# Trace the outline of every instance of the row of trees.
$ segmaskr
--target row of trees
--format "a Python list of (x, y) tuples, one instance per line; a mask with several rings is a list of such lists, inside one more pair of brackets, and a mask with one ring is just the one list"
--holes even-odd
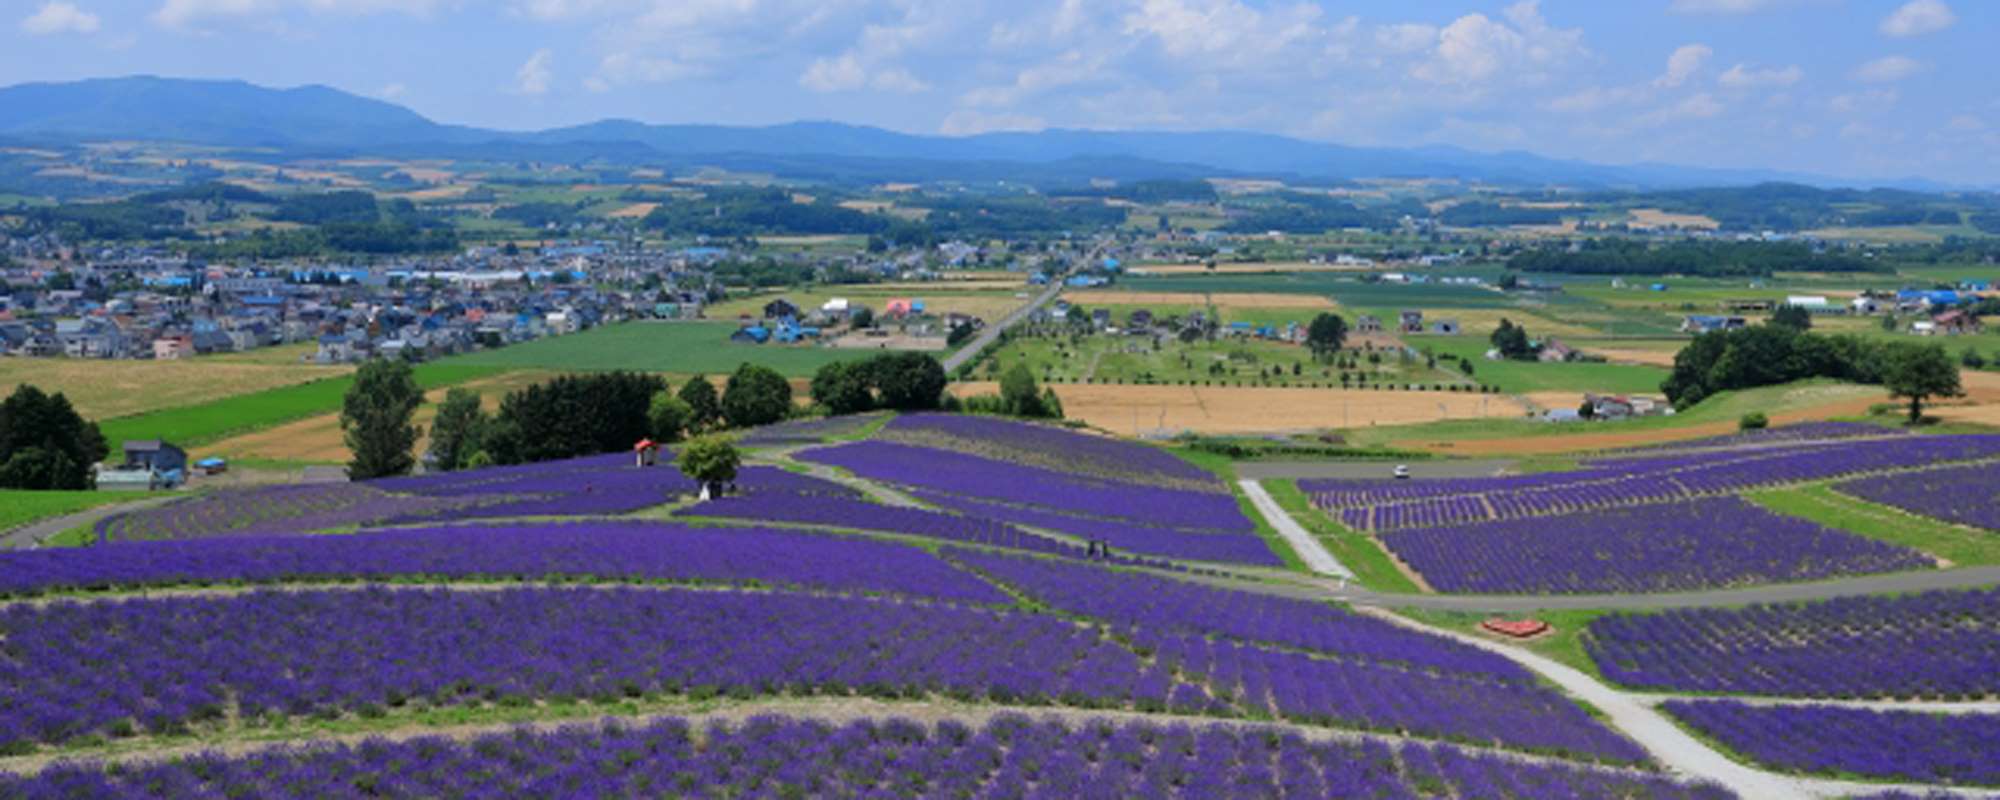
[(810, 387), (813, 400), (832, 414), (841, 415), (860, 413), (880, 409), (911, 411), (934, 410), (940, 408), (949, 378), (935, 357), (923, 353), (903, 352), (884, 354), (861, 362), (835, 362), (820, 368), (813, 377)]
[(1851, 336), (1823, 336), (1778, 323), (1702, 334), (1676, 356), (1674, 368), (1661, 389), (1677, 408), (1688, 408), (1719, 392), (1780, 384), (1812, 378), (1826, 378), (1884, 386), (1896, 398), (1908, 400), (1910, 421), (1921, 420), (1924, 403), (1933, 398), (1962, 395), (1959, 369), (1941, 346), (1907, 342), (1882, 342)]

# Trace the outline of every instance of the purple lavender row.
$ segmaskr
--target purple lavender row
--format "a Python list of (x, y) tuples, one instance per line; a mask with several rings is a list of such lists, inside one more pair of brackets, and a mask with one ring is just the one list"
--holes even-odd
[(521, 729), (462, 742), (441, 737), (283, 748), (235, 758), (210, 754), (113, 770), (92, 764), (59, 764), (31, 777), (0, 777), (0, 794), (38, 800), (63, 797), (148, 798), (161, 796), (311, 798), (365, 795), (382, 798), (695, 796), (700, 797), (1137, 797), (1200, 800), (1231, 798), (1412, 798), (1420, 796), (1499, 798), (1624, 798), (1628, 800), (1726, 800), (1726, 790), (1649, 774), (1518, 760), (1443, 746), (1307, 740), (1294, 733), (1258, 727), (1091, 721), (1076, 725), (1009, 714), (975, 728), (950, 720), (931, 725), (901, 720), (860, 720), (837, 727), (823, 722), (762, 715), (735, 726), (710, 725), (697, 737), (689, 723), (674, 718), (634, 726), (614, 721), (541, 732)]
[(824, 525), (850, 529), (878, 531), (1050, 553), (1072, 554), (1079, 548), (1047, 537), (1036, 535), (993, 520), (918, 509), (894, 507), (845, 497), (777, 493), (748, 496), (727, 496), (675, 511), (676, 516), (738, 519), (754, 521)]
[(787, 421), (746, 431), (737, 439), (740, 445), (752, 447), (764, 447), (818, 443), (834, 438), (854, 436), (880, 417), (872, 414), (827, 417), (818, 419)]
[(182, 733), (224, 720), (377, 713), (396, 706), (445, 707), (540, 699), (613, 699), (660, 695), (865, 694), (887, 698), (937, 693), (966, 701), (1049, 703), (1057, 698), (1116, 709), (1144, 702), (1162, 705), (1180, 683), (1094, 630), (1057, 618), (865, 599), (719, 591), (573, 588), (468, 592), (373, 589), (12, 606), (0, 610), (7, 659), (0, 659), (0, 755), (91, 736)]
[(1162, 449), (1106, 436), (1084, 434), (1055, 426), (986, 416), (954, 414), (910, 414), (897, 417), (881, 432), (884, 439), (971, 453), (996, 460), (1068, 472), (1120, 482), (1147, 483), (1173, 483), (1177, 487), (1219, 492), (1228, 490), (1217, 477)]
[(2000, 714), (1936, 714), (1907, 711), (1885, 711), (1817, 705), (1754, 706), (1733, 701), (1675, 701), (1663, 706), (1676, 718), (1759, 764), (1786, 771), (1835, 776), (1848, 775), (1931, 784), (2000, 786)]
[(914, 496), (928, 503), (966, 515), (1050, 530), (1086, 539), (1103, 541), (1120, 550), (1170, 558), (1266, 566), (1282, 566), (1282, 560), (1273, 553), (1261, 537), (1243, 533), (1203, 532), (1147, 526), (1117, 520), (1082, 517), (1031, 507), (988, 502), (939, 492), (914, 491)]
[(1692, 609), (1601, 617), (1591, 623), (1583, 643), (1606, 677), (1627, 686), (1664, 691), (1695, 691), (1845, 699), (1870, 697), (1981, 699), (2000, 692), (2000, 596), (2000, 588), (1839, 599), (1799, 604), (1759, 605), (1736, 609)]
[(1664, 592), (1734, 587), (1930, 568), (1936, 564), (1916, 551), (1772, 513), (1731, 496), (1575, 514), (1451, 527), (1401, 530), (1381, 535), (1382, 542), (1441, 592), (1528, 594)]
[(1408, 630), (1377, 619), (1341, 610), (1327, 603), (1296, 600), (1210, 587), (1186, 581), (1051, 560), (948, 549), (944, 556), (985, 573), (1027, 595), (1063, 610), (1146, 631), (1219, 634), (1243, 641), (1283, 645), (1351, 659), (1406, 664), (1437, 673), (1479, 677), (1507, 683), (1532, 684), (1533, 676), (1510, 660), (1440, 638)]
[(634, 466), (634, 456), (626, 453), (612, 453), (561, 460), (506, 466), (497, 466), (474, 470), (433, 473), (371, 481), (370, 485), (389, 492), (435, 496), (489, 493), (486, 487), (520, 479), (532, 479), (571, 472), (603, 470)]
[(1841, 492), (1929, 517), (2000, 532), (2000, 462), (1973, 466), (1883, 476), (1844, 483), (1836, 487)]
[(1019, 504), (1040, 506), (1085, 515), (1117, 518), (1172, 527), (1207, 528), (1230, 531), (1254, 531), (1232, 495), (1178, 490), (1084, 478), (1076, 475), (922, 447), (886, 442), (868, 441), (802, 452), (798, 458), (839, 467), (867, 478), (945, 492)]
[(393, 519), (416, 517), (436, 518), (469, 512), (478, 506), (508, 499), (471, 496), (433, 498), (390, 494), (364, 484), (315, 484), (223, 490), (154, 507), (108, 517), (96, 525), (98, 540), (105, 543), (307, 533), (318, 530), (386, 523)]
[(1704, 438), (1661, 443), (1630, 448), (1624, 452), (1637, 453), (1731, 447), (1751, 445), (1776, 445), (1824, 442), (1845, 439), (1902, 435), (1904, 431), (1866, 423), (1831, 421), (1812, 421)]
[(58, 591), (177, 585), (400, 578), (546, 580), (652, 580), (753, 583), (840, 591), (881, 592), (961, 602), (1007, 604), (1011, 598), (916, 548), (886, 542), (763, 529), (700, 529), (668, 524), (629, 522), (582, 522), (531, 526), (473, 526), (389, 530), (352, 536), (242, 538), (136, 543), (90, 549), (62, 549), (0, 553), (0, 595), (20, 597)]

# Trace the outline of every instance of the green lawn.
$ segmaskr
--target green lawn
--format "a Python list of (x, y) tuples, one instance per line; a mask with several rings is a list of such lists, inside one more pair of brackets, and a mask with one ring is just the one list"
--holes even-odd
[(2000, 537), (1994, 534), (1911, 514), (1839, 493), (1827, 484), (1745, 494), (1746, 499), (1773, 511), (1810, 520), (1825, 526), (1916, 549), (1947, 560), (1958, 566), (2000, 565)]
[(1651, 366), (1592, 363), (1551, 363), (1504, 361), (1488, 361), (1483, 354), (1492, 347), (1485, 338), (1476, 336), (1426, 337), (1408, 339), (1411, 346), (1462, 357), (1472, 362), (1475, 378), (1484, 384), (1497, 386), (1507, 393), (1523, 393), (1544, 391), (1568, 391), (1607, 394), (1634, 394), (1657, 395), (1669, 370)]
[(790, 377), (808, 377), (827, 363), (865, 359), (878, 353), (870, 350), (842, 350), (812, 345), (752, 344), (733, 342), (728, 339), (738, 326), (733, 322), (628, 322), (563, 336), (552, 337), (446, 360), (449, 365), (514, 369), (583, 370), (626, 370), (681, 374), (718, 374), (732, 372), (745, 362), (764, 365)]
[(136, 499), (145, 496), (141, 495), (87, 491), (38, 491), (0, 490), (0, 533), (41, 519), (69, 514), (102, 505)]
[(1416, 593), (1420, 591), (1414, 582), (1396, 567), (1384, 550), (1365, 535), (1347, 528), (1312, 506), (1308, 498), (1293, 480), (1269, 480), (1262, 482), (1275, 501), (1300, 524), (1312, 532), (1334, 557), (1355, 574), (1357, 581), (1364, 587), (1381, 592)]
[[(185, 448), (210, 443), (232, 436), (339, 410), (343, 397), (353, 380), (351, 375), (230, 397), (202, 404), (101, 421), (100, 427), (114, 454), (119, 452), (123, 441), (161, 438)], [(498, 374), (504, 370), (482, 366), (436, 363), (419, 365), (414, 370), (417, 383), (427, 391)]]
[[(1581, 635), (1591, 621), (1608, 613), (1595, 610), (1545, 610), (1529, 615), (1552, 625), (1554, 632), (1542, 638), (1527, 642), (1509, 642), (1581, 671), (1602, 681), (1603, 677), (1583, 646)], [(1396, 609), (1397, 614), (1436, 627), (1478, 635), (1478, 624), (1491, 617), (1520, 618), (1519, 614), (1438, 611), (1418, 609)]]

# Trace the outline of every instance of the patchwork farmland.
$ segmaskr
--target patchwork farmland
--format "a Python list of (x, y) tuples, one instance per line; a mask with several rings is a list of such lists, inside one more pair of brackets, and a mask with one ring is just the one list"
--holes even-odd
[[(486, 789), (541, 794), (840, 794), (859, 784), (902, 795), (1625, 797), (1835, 796), (1992, 785), (1994, 623), (2000, 607), (1983, 564), (1944, 564), (1921, 548), (1760, 506), (1761, 492), (1823, 486), (1888, 514), (1933, 515), (1942, 526), (1992, 525), (1976, 498), (2000, 453), (1993, 436), (1899, 434), (1864, 425), (1812, 425), (1597, 456), (1575, 470), (1526, 476), (1388, 481), (1264, 480), (1285, 499), (1275, 515), (1258, 510), (1225, 461), (1074, 429), (969, 415), (909, 414), (792, 422), (748, 432), (734, 491), (709, 499), (665, 457), (649, 467), (626, 453), (350, 483), (217, 489), (100, 520), (88, 546), (0, 554), (0, 796), (200, 794), (440, 796)], [(1618, 598), (1516, 644), (1422, 609), (1534, 616), (1538, 603), (1585, 596)], [(1955, 586), (1917, 594), (1845, 597), (1843, 579), (1946, 575)], [(1802, 588), (1830, 599), (1712, 608), (1702, 593)], [(1300, 548), (1323, 548), (1360, 568), (1348, 582), (1298, 571)], [(1364, 559), (1390, 564), (1410, 582), (1377, 581)], [(1826, 734), (1819, 748), (1775, 747), (1809, 731)]]

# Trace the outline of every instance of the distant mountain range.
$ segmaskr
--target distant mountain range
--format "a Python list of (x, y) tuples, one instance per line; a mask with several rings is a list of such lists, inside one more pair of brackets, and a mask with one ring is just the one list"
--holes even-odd
[[(0, 139), (29, 143), (133, 140), (279, 149), (288, 153), (556, 161), (604, 160), (683, 168), (707, 166), (826, 181), (949, 180), (1012, 180), (1027, 183), (1073, 183), (1094, 178), (1267, 177), (1306, 181), (1338, 181), (1359, 178), (1449, 178), (1517, 186), (1567, 185), (1595, 188), (1666, 188), (1790, 181), (1822, 186), (1853, 185), (1852, 181), (1768, 171), (1708, 169), (1655, 164), (1615, 166), (1549, 158), (1525, 152), (1481, 153), (1452, 147), (1362, 148), (1245, 132), (1126, 132), (1063, 130), (954, 137), (922, 136), (830, 122), (804, 122), (765, 127), (648, 124), (620, 119), (524, 134), (436, 123), (405, 107), (320, 86), (276, 90), (243, 82), (133, 77), (62, 83), (30, 83), (0, 89)], [(1928, 190), (1940, 187), (1920, 181), (1873, 184)]]

